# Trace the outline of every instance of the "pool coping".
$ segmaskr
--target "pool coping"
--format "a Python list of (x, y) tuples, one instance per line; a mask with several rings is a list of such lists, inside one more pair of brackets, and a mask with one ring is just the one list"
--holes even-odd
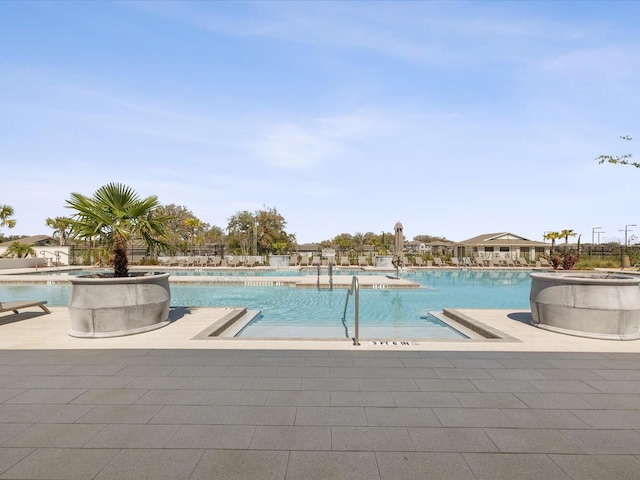
[(498, 340), (430, 340), (410, 339), (404, 342), (397, 340), (382, 341), (366, 338), (366, 331), (362, 332), (360, 346), (354, 346), (351, 339), (334, 340), (330, 339), (315, 340), (311, 339), (266, 339), (216, 338), (205, 341), (192, 339), (201, 332), (227, 317), (232, 309), (223, 307), (172, 308), (172, 321), (165, 327), (143, 334), (101, 339), (82, 339), (71, 337), (66, 333), (70, 325), (68, 307), (52, 307), (49, 315), (33, 310), (26, 310), (16, 314), (0, 314), (0, 350), (39, 350), (120, 348), (125, 349), (154, 349), (202, 350), (212, 349), (309, 350), (381, 350), (450, 351), (512, 351), (627, 352), (640, 353), (640, 341), (627, 341), (603, 340), (569, 336), (536, 328), (527, 322), (531, 315), (529, 311), (485, 309), (455, 309), (459, 315), (470, 318), (476, 323), (497, 330), (511, 337)]

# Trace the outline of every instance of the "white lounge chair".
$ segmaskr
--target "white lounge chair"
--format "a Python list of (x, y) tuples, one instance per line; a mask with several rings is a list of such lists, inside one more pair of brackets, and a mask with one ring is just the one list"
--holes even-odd
[(474, 257), (472, 261), (472, 265), (478, 267), (484, 267), (485, 265), (484, 259), (479, 257)]
[(15, 314), (19, 313), (19, 310), (30, 307), (37, 306), (43, 310), (47, 314), (52, 312), (44, 305), (48, 302), (44, 301), (14, 301), (12, 302), (0, 302), (0, 313), (5, 312), (11, 311)]
[(489, 266), (492, 267), (499, 268), (502, 266), (500, 260), (500, 259), (494, 257), (489, 260)]
[(434, 257), (433, 261), (433, 265), (437, 267), (445, 267), (446, 265), (442, 260), (440, 257)]

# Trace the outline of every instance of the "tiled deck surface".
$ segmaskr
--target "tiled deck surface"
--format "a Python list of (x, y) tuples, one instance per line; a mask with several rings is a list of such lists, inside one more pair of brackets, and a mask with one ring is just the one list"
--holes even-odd
[(32, 312), (0, 317), (0, 479), (303, 479), (453, 479), (457, 480), (532, 479), (640, 479), (640, 342), (616, 342), (579, 339), (534, 329), (505, 311), (470, 312), (484, 322), (509, 331), (515, 342), (424, 342), (410, 347), (352, 346), (347, 342), (252, 342), (189, 340), (222, 309), (201, 309), (160, 330), (130, 337), (94, 340), (68, 338), (67, 309), (58, 307), (49, 315)]

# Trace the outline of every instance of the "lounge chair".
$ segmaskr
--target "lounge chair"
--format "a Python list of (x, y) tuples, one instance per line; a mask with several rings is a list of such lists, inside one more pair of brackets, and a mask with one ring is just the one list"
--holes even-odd
[(364, 267), (368, 266), (368, 262), (366, 256), (359, 256), (358, 259), (358, 266), (363, 267)]
[(341, 256), (340, 259), (340, 266), (350, 266), (349, 258), (346, 256)]
[(300, 266), (309, 266), (309, 259), (308, 255), (302, 255), (300, 261)]
[(189, 266), (190, 262), (188, 257), (180, 257), (177, 262), (179, 267), (185, 267)]
[(15, 314), (19, 313), (19, 310), (30, 307), (36, 306), (40, 307), (46, 314), (52, 313), (45, 305), (48, 301), (14, 301), (12, 302), (0, 302), (0, 313), (5, 312), (11, 311)]
[(513, 260), (514, 259), (508, 258), (507, 258), (505, 262), (507, 267), (516, 267), (516, 265)]
[(438, 257), (434, 257), (433, 261), (433, 265), (437, 267), (444, 267), (446, 266), (444, 262)]
[(316, 265), (321, 264), (321, 260), (319, 256), (313, 256), (311, 263), (311, 264), (315, 266)]
[(472, 265), (478, 267), (483, 267), (485, 266), (484, 259), (483, 259), (479, 257), (474, 257), (472, 261)]
[(518, 257), (520, 258), (516, 259), (516, 265), (518, 265), (522, 267), (530, 267), (530, 266), (526, 259), (522, 257)]
[(492, 267), (498, 268), (502, 267), (500, 260), (497, 258), (493, 258), (489, 259), (489, 266)]
[(540, 257), (539, 261), (541, 266), (542, 267), (547, 268), (551, 268), (552, 266), (546, 258)]
[(450, 266), (459, 267), (460, 265), (459, 259), (456, 257), (452, 257), (449, 263)]
[(289, 265), (293, 267), (298, 265), (298, 255), (296, 254), (292, 254), (294, 255), (290, 255), (290, 260)]

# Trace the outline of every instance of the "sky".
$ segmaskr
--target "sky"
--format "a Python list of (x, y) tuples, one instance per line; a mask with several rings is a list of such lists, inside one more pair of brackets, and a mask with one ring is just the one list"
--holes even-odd
[(71, 215), (64, 202), (75, 191), (89, 196), (110, 181), (127, 184), (142, 196), (157, 195), (161, 203), (184, 206), (204, 222), (224, 228), (234, 213), (275, 207), (299, 243), (322, 241), (343, 233), (392, 232), (396, 221), (402, 222), (406, 239), (425, 234), (461, 241), (484, 233), (509, 232), (540, 241), (545, 232), (572, 229), (590, 243), (598, 226), (600, 242), (623, 240), (626, 226), (631, 244), (640, 239), (640, 202), (640, 168), (597, 163), (598, 155), (634, 153), (638, 160), (640, 96), (640, 2), (370, 1), (63, 2), (0, 1), (0, 204), (13, 206), (16, 228), (1, 230), (4, 235), (52, 234), (45, 218)]

